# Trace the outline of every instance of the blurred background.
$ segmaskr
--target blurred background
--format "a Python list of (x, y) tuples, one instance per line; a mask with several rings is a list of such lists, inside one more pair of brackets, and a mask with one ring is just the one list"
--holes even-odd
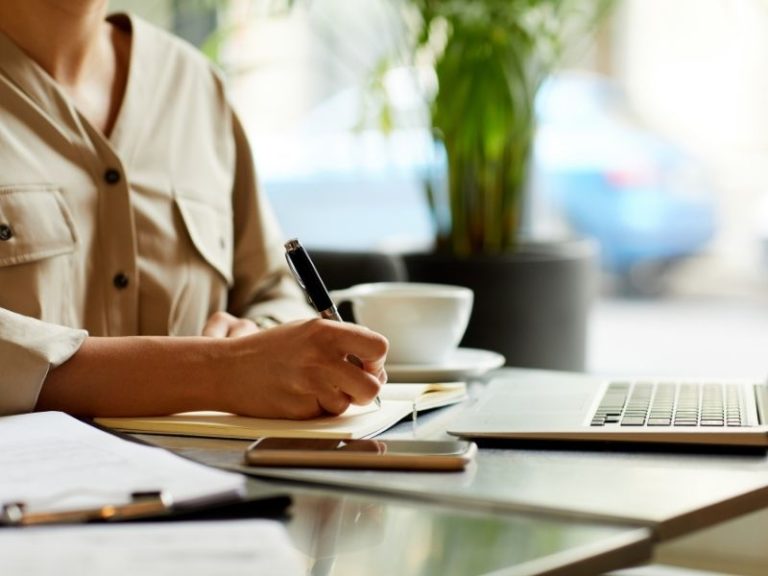
[[(759, 377), (768, 370), (768, 37), (768, 3), (761, 0), (620, 0), (594, 37), (581, 39), (539, 92), (536, 103), (538, 122), (525, 221), (528, 234), (545, 236), (569, 231), (593, 237), (601, 249), (601, 286), (590, 326), (589, 369), (595, 372)], [(309, 246), (345, 250), (411, 251), (429, 248), (434, 234), (423, 188), (425, 180), (444, 169), (444, 155), (432, 144), (425, 93), (435, 89), (429, 69), (407, 59), (407, 25), (397, 0), (315, 0), (292, 5), (276, 0), (114, 0), (111, 8), (131, 11), (182, 36), (205, 51), (226, 75), (233, 100), (252, 141), (261, 181), (288, 236), (298, 236)]]

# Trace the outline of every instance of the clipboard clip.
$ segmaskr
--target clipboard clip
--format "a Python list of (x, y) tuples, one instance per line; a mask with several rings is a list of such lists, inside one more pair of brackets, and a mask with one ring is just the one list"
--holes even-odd
[(48, 512), (28, 512), (26, 503), (20, 502), (3, 504), (0, 514), (0, 526), (29, 526), (49, 524), (74, 523), (82, 523), (98, 521), (110, 521), (159, 516), (169, 514), (173, 505), (172, 497), (169, 493), (161, 491), (131, 492), (131, 501), (125, 504), (113, 505), (104, 505), (99, 507)]

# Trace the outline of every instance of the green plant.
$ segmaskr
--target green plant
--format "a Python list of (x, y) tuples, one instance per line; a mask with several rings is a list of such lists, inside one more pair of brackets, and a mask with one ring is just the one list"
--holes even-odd
[[(433, 62), (439, 88), (431, 103), (432, 128), (445, 147), (448, 162), (447, 197), (432, 185), (427, 186), (428, 197), (437, 228), (437, 248), (461, 256), (480, 253), (493, 254), (515, 249), (522, 210), (523, 195), (534, 130), (534, 98), (542, 82), (559, 62), (569, 41), (592, 30), (608, 8), (611, 0), (403, 0), (414, 27), (416, 52), (427, 52)], [(448, 202), (448, 210), (443, 209), (442, 202)]]
[[(395, 115), (387, 98), (384, 78), (396, 60), (412, 63), (427, 61), (434, 69), (439, 90), (429, 97), (431, 127), (447, 154), (447, 186), (441, 186), (436, 178), (425, 181), (427, 198), (435, 224), (437, 250), (464, 256), (481, 253), (492, 254), (513, 250), (518, 240), (530, 152), (535, 129), (534, 98), (545, 77), (560, 63), (567, 47), (587, 36), (606, 13), (613, 0), (398, 0), (399, 4), (382, 3), (401, 10), (408, 33), (406, 47), (395, 41), (399, 54), (384, 58), (371, 70), (368, 97), (379, 127), (386, 132), (396, 126)], [(248, 0), (255, 16), (286, 14), (298, 6), (323, 8), (318, 0)], [(221, 45), (243, 21), (220, 26), (202, 47), (212, 59), (219, 61)], [(226, 7), (231, 0), (193, 0), (204, 6)], [(370, 108), (362, 114), (371, 117)], [(359, 125), (367, 125), (364, 117)]]

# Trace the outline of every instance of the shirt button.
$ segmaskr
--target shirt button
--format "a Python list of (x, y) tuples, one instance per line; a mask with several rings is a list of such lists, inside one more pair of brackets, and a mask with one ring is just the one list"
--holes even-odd
[(116, 169), (110, 168), (105, 171), (104, 175), (104, 179), (108, 184), (113, 185), (119, 182), (121, 178), (120, 172)]
[(13, 236), (13, 231), (9, 225), (5, 224), (0, 224), (0, 241), (5, 241), (10, 240)]
[(122, 272), (117, 274), (113, 278), (113, 284), (116, 288), (120, 290), (124, 289), (128, 286), (129, 282), (129, 277)]

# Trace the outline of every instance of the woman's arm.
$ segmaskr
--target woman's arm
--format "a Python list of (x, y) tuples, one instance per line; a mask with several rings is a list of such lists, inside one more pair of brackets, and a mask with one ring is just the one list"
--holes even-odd
[[(72, 358), (49, 373), (41, 390), (36, 410), (60, 410), (83, 416), (161, 415), (194, 410), (218, 410), (251, 416), (302, 419), (329, 413), (340, 414), (352, 403), (365, 404), (373, 399), (386, 379), (383, 366), (388, 344), (382, 336), (356, 325), (314, 319), (284, 325), (237, 338), (171, 337), (132, 337), (88, 338)], [(346, 361), (350, 353), (364, 361), (362, 370)]]

